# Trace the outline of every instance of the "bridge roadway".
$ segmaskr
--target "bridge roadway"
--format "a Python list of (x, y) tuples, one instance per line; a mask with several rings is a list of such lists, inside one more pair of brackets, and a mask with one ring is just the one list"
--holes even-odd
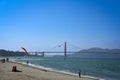
[[(59, 52), (53, 52), (47, 51), (44, 51), (40, 52), (27, 52), (30, 53), (64, 53), (66, 52), (61, 52), (57, 51)], [(65, 53), (81, 53), (79, 52), (75, 52), (73, 51), (69, 52), (69, 51)]]

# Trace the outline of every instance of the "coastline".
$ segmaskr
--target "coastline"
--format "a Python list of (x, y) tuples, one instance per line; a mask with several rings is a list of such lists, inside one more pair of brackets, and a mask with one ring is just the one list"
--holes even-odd
[[(96, 80), (96, 79), (84, 77), (78, 78), (80, 77), (68, 74), (57, 72), (43, 69), (32, 66), (25, 64), (23, 64), (18, 62), (14, 62), (8, 61), (10, 62), (1, 63), (0, 61), (0, 75), (1, 75), (0, 79), (4, 80), (8, 80), (17, 79), (19, 80), (21, 76), (22, 80)], [(12, 66), (17, 66), (17, 69), (21, 71), (22, 72), (11, 72)], [(5, 77), (6, 76), (8, 77)]]
[[(61, 70), (56, 70), (48, 67), (38, 66), (40, 65), (30, 64), (32, 63), (27, 64), (24, 62), (19, 62), (13, 61), (13, 62), (26, 66), (31, 67), (37, 69), (39, 69), (43, 71), (47, 71), (56, 73), (68, 75), (72, 76), (79, 77), (79, 75), (75, 73), (68, 72)], [(103, 79), (102, 79), (95, 77), (85, 75), (81, 75), (82, 78), (87, 78), (97, 80), (105, 80)]]

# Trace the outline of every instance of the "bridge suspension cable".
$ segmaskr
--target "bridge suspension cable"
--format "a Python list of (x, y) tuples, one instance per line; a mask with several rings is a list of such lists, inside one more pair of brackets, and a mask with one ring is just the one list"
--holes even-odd
[(55, 49), (63, 46), (65, 44), (63, 43), (59, 45), (57, 45), (49, 49), (45, 50), (45, 52), (50, 52), (51, 51), (52, 53), (52, 50), (56, 50)]
[(80, 47), (76, 45), (72, 44), (68, 42), (67, 41), (67, 45), (69, 45), (75, 48), (76, 49), (80, 50)]

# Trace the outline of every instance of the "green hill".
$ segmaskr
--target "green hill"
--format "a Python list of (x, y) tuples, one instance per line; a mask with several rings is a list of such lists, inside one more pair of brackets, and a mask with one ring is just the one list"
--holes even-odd
[(26, 55), (22, 52), (16, 51), (8, 51), (1, 49), (0, 52), (0, 56), (4, 57), (5, 56), (23, 56)]

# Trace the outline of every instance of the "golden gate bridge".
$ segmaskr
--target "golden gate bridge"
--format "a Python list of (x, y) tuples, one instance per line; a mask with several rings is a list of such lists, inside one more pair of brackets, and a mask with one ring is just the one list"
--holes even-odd
[[(47, 54), (50, 53), (60, 53), (64, 54), (65, 58), (67, 55), (67, 53), (78, 53), (80, 51), (67, 51), (67, 42), (64, 42), (63, 46), (64, 45), (63, 49), (64, 47), (64, 50), (62, 51), (40, 51), (36, 52), (38, 51), (34, 52), (27, 52), (31, 55), (40, 56), (44, 57), (47, 52)], [(73, 46), (75, 47), (81, 49), (79, 47)], [(57, 47), (61, 47), (61, 45), (60, 45)]]

